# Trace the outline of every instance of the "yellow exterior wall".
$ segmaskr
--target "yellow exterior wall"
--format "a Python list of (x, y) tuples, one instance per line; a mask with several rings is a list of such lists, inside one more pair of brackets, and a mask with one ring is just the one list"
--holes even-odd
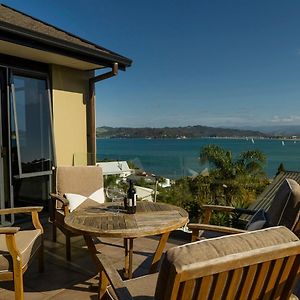
[(56, 151), (56, 156), (57, 166), (87, 165), (87, 134), (86, 105), (89, 95), (88, 79), (93, 76), (91, 72), (82, 71), (56, 65), (52, 65), (52, 86), (53, 116), (54, 144)]

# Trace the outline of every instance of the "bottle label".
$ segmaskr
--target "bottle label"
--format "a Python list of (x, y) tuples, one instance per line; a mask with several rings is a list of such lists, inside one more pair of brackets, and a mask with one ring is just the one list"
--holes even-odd
[(128, 201), (128, 206), (132, 207), (133, 205), (133, 203), (132, 198), (129, 198)]
[(133, 201), (133, 206), (136, 206), (137, 196), (137, 194), (134, 194)]

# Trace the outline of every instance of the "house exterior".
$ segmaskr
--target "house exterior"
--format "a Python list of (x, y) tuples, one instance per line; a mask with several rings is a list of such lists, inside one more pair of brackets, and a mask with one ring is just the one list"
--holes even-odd
[(129, 164), (125, 161), (113, 161), (109, 162), (100, 162), (95, 164), (99, 166), (103, 169), (102, 170), (104, 176), (111, 175), (117, 175), (121, 177), (121, 178), (125, 178), (130, 175), (132, 174), (132, 172), (128, 165)]
[(138, 200), (144, 201), (148, 201), (153, 202), (154, 197), (155, 193), (155, 191), (153, 189), (140, 186), (135, 185), (134, 187), (135, 187)]
[[(1, 88), (0, 99), (1, 105), (0, 134), (0, 208), (24, 205), (45, 204), (53, 185), (53, 171), (56, 166), (67, 165), (86, 165), (95, 163), (95, 83), (116, 75), (120, 69), (124, 71), (132, 64), (131, 60), (114, 52), (4, 5), (0, 4), (0, 84)], [(102, 74), (95, 77), (95, 71), (103, 69)]]

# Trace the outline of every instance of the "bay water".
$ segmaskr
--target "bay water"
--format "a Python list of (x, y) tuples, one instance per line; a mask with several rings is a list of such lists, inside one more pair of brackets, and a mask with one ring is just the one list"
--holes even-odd
[(149, 173), (173, 179), (179, 178), (183, 176), (189, 176), (197, 174), (207, 168), (207, 164), (202, 165), (199, 160), (199, 156), (201, 148), (210, 144), (217, 145), (227, 150), (232, 151), (233, 156), (236, 157), (242, 152), (249, 150), (260, 150), (266, 155), (267, 159), (265, 167), (265, 171), (269, 178), (275, 177), (279, 164), (282, 162), (286, 170), (293, 171), (300, 171), (300, 141), (292, 140), (266, 139), (238, 139), (210, 138), (188, 139), (123, 139), (97, 139), (97, 159), (121, 160), (132, 161), (136, 165)]

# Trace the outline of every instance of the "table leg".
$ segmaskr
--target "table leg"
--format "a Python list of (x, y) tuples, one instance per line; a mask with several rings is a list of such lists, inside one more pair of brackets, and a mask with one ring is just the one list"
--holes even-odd
[(87, 246), (92, 256), (92, 257), (98, 268), (99, 270), (100, 265), (99, 261), (96, 256), (97, 250), (93, 241), (92, 237), (88, 235), (84, 235), (84, 238)]
[(125, 259), (124, 276), (126, 279), (130, 279), (132, 278), (132, 274), (133, 256), (133, 238), (124, 238)]
[(127, 278), (128, 278), (128, 274), (129, 262), (129, 258), (128, 243), (128, 239), (126, 238), (124, 238), (124, 248), (125, 254), (124, 269), (124, 277)]
[(106, 293), (107, 289), (108, 284), (109, 286), (109, 281), (107, 277), (104, 272), (105, 271), (101, 271), (99, 272), (99, 276), (98, 293), (98, 299), (102, 299)]
[(151, 273), (155, 273), (157, 271), (158, 265), (160, 261), (163, 251), (167, 242), (168, 238), (170, 234), (170, 232), (167, 232), (163, 234), (162, 235), (159, 242), (156, 250), (152, 260), (151, 266), (149, 271), (150, 275)]
[(97, 289), (98, 293), (98, 299), (100, 299), (105, 295), (107, 287), (109, 284), (109, 282), (106, 276), (103, 271), (102, 267), (96, 255), (98, 252), (93, 241), (92, 237), (88, 235), (84, 235), (84, 238), (89, 251), (95, 264), (96, 264), (99, 274), (99, 284), (95, 286), (94, 284), (91, 284), (90, 289), (92, 290)]

